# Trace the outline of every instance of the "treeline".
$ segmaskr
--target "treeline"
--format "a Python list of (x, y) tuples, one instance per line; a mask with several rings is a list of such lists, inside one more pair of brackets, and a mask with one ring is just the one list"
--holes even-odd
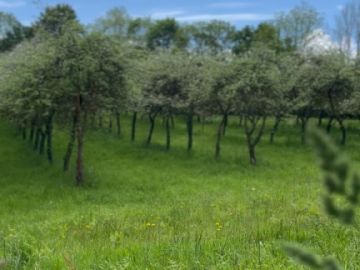
[(278, 15), (273, 21), (262, 23), (256, 27), (248, 27), (238, 30), (231, 24), (223, 21), (199, 22), (181, 25), (174, 19), (153, 20), (145, 18), (131, 18), (123, 9), (114, 9), (90, 26), (81, 25), (73, 9), (67, 5), (48, 7), (31, 27), (23, 27), (14, 17), (4, 13), (0, 14), (1, 29), (7, 29), (0, 42), (0, 110), (2, 115), (18, 127), (24, 139), (31, 142), (35, 151), (46, 155), (49, 162), (53, 162), (52, 143), (54, 123), (69, 128), (69, 140), (64, 159), (63, 169), (67, 172), (75, 147), (76, 151), (76, 184), (81, 185), (84, 181), (83, 154), (85, 127), (103, 126), (105, 121), (121, 136), (121, 114), (132, 114), (131, 140), (135, 140), (138, 115), (146, 115), (149, 120), (149, 132), (145, 144), (151, 144), (156, 121), (159, 117), (163, 118), (166, 137), (166, 149), (170, 149), (172, 126), (175, 118), (183, 117), (186, 122), (188, 142), (187, 149), (191, 152), (193, 144), (193, 127), (195, 118), (203, 119), (215, 116), (221, 116), (215, 143), (215, 157), (219, 159), (221, 150), (221, 139), (225, 136), (229, 117), (238, 117), (245, 134), (251, 164), (256, 164), (256, 147), (263, 136), (266, 123), (269, 118), (276, 118), (270, 139), (272, 143), (282, 119), (290, 115), (299, 120), (301, 142), (305, 143), (306, 130), (310, 118), (318, 117), (320, 126), (324, 118), (328, 120), (327, 128), (329, 132), (334, 122), (338, 124), (342, 132), (341, 143), (346, 143), (346, 119), (359, 118), (359, 62), (340, 49), (336, 49), (315, 53), (307, 45), (309, 37), (322, 23), (321, 17), (315, 9), (303, 3), (287, 13)]

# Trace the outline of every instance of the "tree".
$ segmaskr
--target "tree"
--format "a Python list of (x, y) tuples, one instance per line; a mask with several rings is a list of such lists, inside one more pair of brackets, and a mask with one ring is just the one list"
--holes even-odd
[(305, 38), (315, 30), (321, 26), (323, 20), (317, 10), (303, 1), (287, 13), (281, 13), (277, 15), (273, 22), (274, 26), (278, 29), (281, 39), (287, 44), (291, 47), (298, 49), (302, 48), (305, 44), (304, 43)]
[(216, 20), (208, 22), (198, 22), (194, 23), (187, 28), (187, 32), (188, 32), (190, 36), (189, 40), (190, 40), (189, 44), (190, 50), (200, 54), (204, 53), (208, 53), (214, 55), (226, 52), (230, 52), (233, 46), (234, 41), (235, 27), (229, 23), (224, 21)]
[(247, 52), (251, 47), (253, 43), (254, 37), (254, 32), (253, 28), (249, 26), (245, 26), (244, 28), (236, 32), (234, 36), (234, 40), (233, 53), (237, 55)]
[(77, 22), (77, 16), (74, 10), (70, 5), (64, 4), (58, 4), (58, 5), (47, 7), (43, 13), (41, 13), (40, 17), (35, 24), (35, 29), (44, 31), (48, 33), (52, 34), (56, 36), (62, 35), (68, 25), (73, 22)]
[(159, 20), (154, 23), (150, 28), (147, 34), (147, 45), (149, 49), (153, 50), (157, 48), (169, 49), (172, 48), (179, 48), (181, 49), (186, 47), (188, 41), (184, 34), (183, 30), (176, 21), (175, 19), (167, 19)]
[(237, 61), (236, 66), (236, 72), (238, 80), (232, 87), (235, 91), (236, 109), (237, 113), (243, 115), (245, 119), (245, 133), (248, 149), (250, 161), (251, 165), (256, 165), (257, 162), (255, 150), (263, 135), (267, 117), (273, 113), (275, 108), (279, 89), (280, 73), (276, 63), (275, 52), (266, 48), (258, 47), (253, 49)]
[(67, 152), (64, 159), (64, 169), (68, 169), (68, 163), (70, 159), (74, 142), (77, 141), (76, 183), (81, 186), (84, 182), (83, 157), (83, 153), (85, 126), (87, 118), (90, 114), (94, 114), (100, 110), (113, 109), (114, 107), (118, 110), (122, 100), (126, 97), (126, 90), (124, 76), (124, 68), (119, 57), (118, 47), (113, 43), (111, 39), (96, 33), (84, 36), (81, 30), (76, 27), (72, 29), (68, 29), (59, 41), (58, 53), (63, 60), (62, 67), (63, 77), (68, 86), (67, 90), (64, 94), (63, 110), (73, 112), (72, 120), (71, 134)]
[(113, 36), (119, 39), (123, 39), (127, 38), (129, 26), (131, 19), (127, 12), (124, 8), (113, 8), (107, 12), (105, 16), (96, 20), (96, 22), (89, 28), (93, 31), (101, 33), (108, 35)]
[(33, 37), (32, 28), (23, 26), (13, 15), (4, 12), (0, 12), (0, 52), (3, 52), (11, 50), (17, 45), (23, 41), (23, 40), (28, 39)]

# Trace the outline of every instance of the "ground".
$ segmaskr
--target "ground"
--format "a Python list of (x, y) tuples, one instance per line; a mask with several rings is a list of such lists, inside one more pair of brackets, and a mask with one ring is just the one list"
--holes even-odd
[[(282, 125), (273, 145), (269, 143), (269, 124), (266, 133), (257, 149), (258, 163), (256, 167), (249, 165), (243, 133), (234, 117), (222, 145), (221, 159), (217, 162), (214, 157), (216, 122), (195, 126), (194, 153), (187, 154), (185, 125), (183, 119), (177, 118), (173, 132), (172, 148), (168, 153), (164, 148), (165, 133), (160, 120), (157, 124), (153, 145), (147, 148), (144, 144), (147, 128), (146, 121), (140, 121), (136, 143), (130, 143), (130, 118), (124, 118), (123, 123), (123, 137), (119, 138), (107, 131), (88, 131), (85, 143), (86, 186), (78, 189), (74, 184), (74, 172), (63, 173), (61, 164), (66, 145), (67, 135), (63, 128), (57, 127), (54, 140), (55, 148), (55, 164), (48, 165), (45, 158), (33, 152), (29, 144), (16, 134), (16, 129), (2, 120), (0, 127), (0, 260), (7, 263), (7, 269), (263, 269), (302, 269), (284, 254), (282, 246), (285, 242), (298, 242), (321, 255), (333, 255), (348, 269), (360, 269), (360, 237), (359, 226), (345, 227), (324, 215), (321, 204), (322, 185), (317, 161), (311, 147), (301, 145), (299, 131), (292, 118)], [(353, 121), (349, 124), (349, 143), (343, 150), (353, 158), (355, 167), (359, 167), (360, 151), (358, 123)]]

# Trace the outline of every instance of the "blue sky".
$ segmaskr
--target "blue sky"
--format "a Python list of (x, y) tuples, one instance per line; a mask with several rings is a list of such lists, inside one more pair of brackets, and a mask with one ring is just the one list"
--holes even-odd
[[(179, 21), (188, 22), (204, 19), (222, 19), (233, 23), (240, 27), (248, 24), (255, 25), (261, 21), (269, 19), (276, 13), (282, 11), (287, 11), (297, 4), (299, 0), (179, 0), (175, 1), (167, 0), (104, 0), (97, 1), (83, 0), (0, 0), (0, 10), (12, 13), (24, 24), (29, 24), (36, 19), (43, 8), (47, 5), (52, 5), (58, 3), (67, 3), (73, 6), (82, 22), (89, 23), (102, 16), (113, 7), (125, 7), (131, 16), (152, 16), (153, 18), (176, 17)], [(335, 14), (337, 14), (342, 5), (348, 1), (344, 0), (309, 0), (308, 3), (316, 8), (323, 16), (328, 29), (330, 29), (334, 19)]]

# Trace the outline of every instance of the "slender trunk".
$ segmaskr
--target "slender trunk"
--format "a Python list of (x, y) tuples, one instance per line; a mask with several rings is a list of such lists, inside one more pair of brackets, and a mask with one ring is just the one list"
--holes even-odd
[(118, 112), (116, 112), (116, 120), (117, 136), (120, 137), (121, 135), (121, 122), (120, 113)]
[(112, 116), (110, 113), (109, 120), (109, 125), (108, 129), (110, 133), (112, 132), (113, 124), (112, 120)]
[(257, 163), (255, 152), (255, 146), (251, 144), (248, 144), (248, 149), (250, 161), (251, 165), (256, 165)]
[(220, 157), (221, 143), (221, 139), (223, 131), (224, 121), (224, 116), (220, 123), (218, 127), (216, 142), (215, 151), (215, 158), (218, 160)]
[(322, 121), (324, 117), (324, 112), (320, 112), (320, 114), (318, 120), (318, 127), (321, 127), (322, 125)]
[(150, 112), (149, 117), (150, 125), (149, 132), (146, 144), (149, 145), (151, 144), (153, 133), (155, 125), (155, 116), (153, 116)]
[(82, 112), (81, 109), (81, 97), (80, 93), (77, 97), (76, 102), (76, 108), (77, 122), (76, 126), (77, 142), (77, 152), (76, 173), (76, 182), (77, 186), (78, 186), (82, 185), (84, 181), (83, 170), (83, 131), (81, 117)]
[(223, 126), (222, 135), (225, 136), (226, 134), (226, 130), (228, 126), (228, 114), (226, 114), (222, 117), (224, 117), (223, 123), (224, 121)]
[(101, 129), (103, 126), (103, 117), (101, 114), (99, 117), (99, 128)]
[(32, 143), (34, 139), (35, 129), (35, 124), (33, 120), (31, 124), (29, 139), (29, 142)]
[(340, 118), (338, 118), (338, 121), (340, 128), (342, 136), (341, 139), (341, 145), (345, 145), (346, 143), (346, 135), (347, 137), (346, 129), (343, 123), (343, 120)]
[(68, 144), (66, 153), (64, 157), (64, 168), (63, 166), (64, 171), (68, 171), (70, 163), (70, 161), (74, 145), (75, 144), (76, 134), (77, 116), (75, 112), (73, 119), (73, 121), (70, 134), (70, 139)]
[(46, 137), (46, 133), (42, 130), (41, 129), (40, 141), (39, 150), (39, 154), (42, 155), (44, 154), (45, 150)]
[(46, 124), (46, 128), (47, 146), (47, 158), (50, 164), (51, 163), (53, 162), (52, 146), (52, 142), (53, 124), (53, 120), (54, 112), (51, 112), (49, 116), (48, 120)]
[(165, 120), (166, 137), (166, 150), (170, 150), (171, 142), (171, 116), (167, 116)]
[(334, 118), (332, 117), (330, 117), (328, 122), (326, 130), (327, 134), (331, 134), (330, 133), (332, 127), (332, 125)]
[(34, 151), (37, 151), (39, 147), (41, 136), (41, 129), (39, 128), (36, 129), (35, 138), (34, 145), (33, 147)]
[(22, 130), (22, 136), (23, 140), (26, 140), (27, 138), (27, 132), (26, 127), (23, 127)]
[(136, 135), (136, 130), (137, 116), (137, 112), (135, 112), (133, 113), (132, 122), (131, 137), (131, 141), (135, 141)]
[(188, 113), (187, 120), (187, 127), (188, 139), (188, 143), (187, 150), (190, 152), (192, 150), (193, 142), (193, 115), (191, 112), (189, 115)]
[(281, 116), (277, 116), (275, 120), (275, 123), (271, 131), (270, 138), (270, 143), (272, 144), (274, 141), (275, 134), (278, 130), (281, 120)]

